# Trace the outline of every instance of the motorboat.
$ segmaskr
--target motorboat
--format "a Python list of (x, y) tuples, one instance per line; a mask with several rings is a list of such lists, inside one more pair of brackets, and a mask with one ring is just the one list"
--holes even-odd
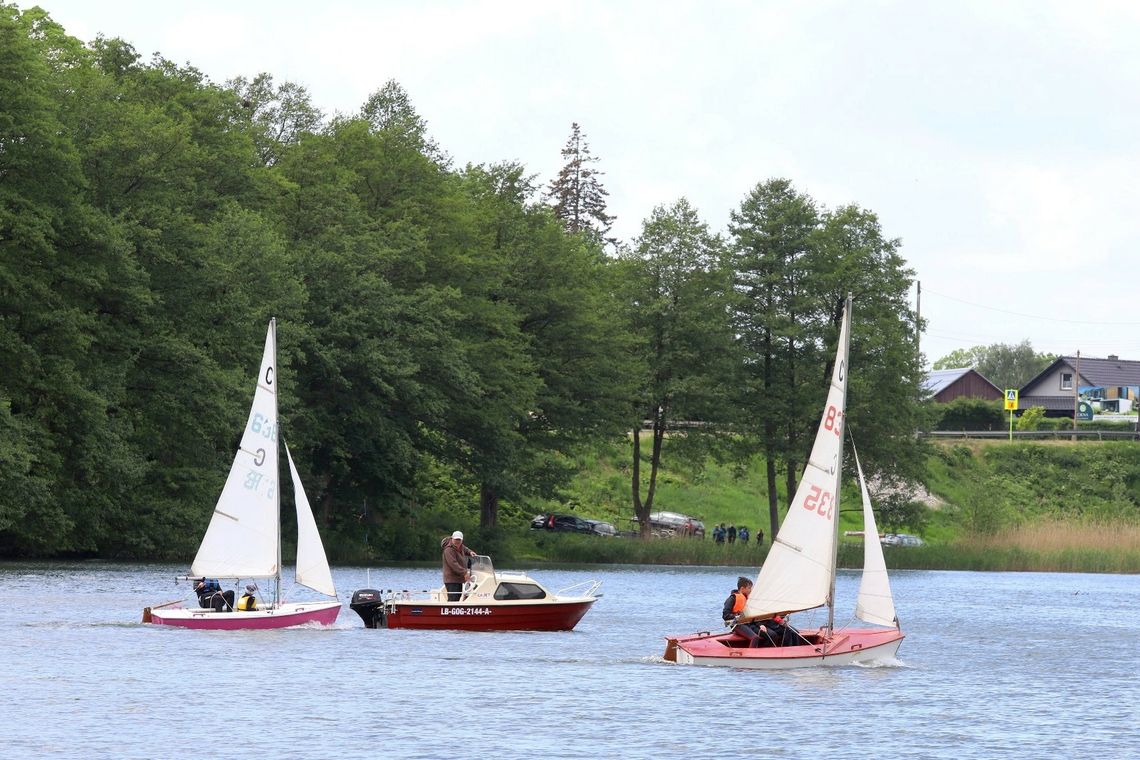
[(555, 631), (572, 630), (601, 595), (598, 591), (602, 583), (593, 579), (553, 593), (522, 571), (495, 571), (491, 558), (485, 555), (470, 557), (471, 580), (465, 583), (460, 601), (449, 601), (446, 587), (423, 591), (362, 589), (354, 592), (349, 606), (360, 616), (368, 628), (445, 629), (481, 631), (510, 630)]

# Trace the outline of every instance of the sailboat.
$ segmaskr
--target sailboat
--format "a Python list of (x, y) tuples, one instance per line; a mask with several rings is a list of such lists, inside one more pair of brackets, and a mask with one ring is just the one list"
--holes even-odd
[(284, 603), (281, 592), (281, 540), (276, 353), (276, 319), (269, 323), (261, 365), (250, 414), (228, 476), (203, 539), (186, 580), (219, 579), (273, 580), (273, 598), (251, 611), (217, 611), (213, 609), (162, 605), (144, 608), (143, 622), (199, 629), (263, 629), (288, 627), (307, 623), (332, 624), (341, 608), (313, 513), (287, 445), (285, 450), (294, 492), (298, 531), (295, 582), (330, 597), (335, 601)]
[(664, 659), (675, 663), (760, 669), (781, 669), (860, 663), (893, 658), (904, 637), (896, 615), (885, 562), (870, 500), (856, 453), (856, 467), (863, 496), (864, 530), (864, 567), (854, 616), (877, 627), (835, 627), (834, 604), (838, 541), (839, 503), (848, 376), (852, 302), (847, 296), (829, 392), (810, 457), (784, 521), (775, 538), (737, 623), (762, 623), (779, 616), (827, 606), (827, 623), (816, 630), (800, 630), (789, 645), (750, 647), (750, 640), (732, 631), (668, 637)]

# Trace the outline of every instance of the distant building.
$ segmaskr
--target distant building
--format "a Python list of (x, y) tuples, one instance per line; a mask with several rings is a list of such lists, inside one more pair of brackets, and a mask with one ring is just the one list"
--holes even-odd
[(1119, 359), (1115, 354), (1105, 358), (1079, 357), (1079, 378), (1077, 374), (1078, 359), (1074, 356), (1063, 356), (1058, 358), (1020, 389), (1019, 410), (1025, 410), (1034, 407), (1043, 407), (1049, 417), (1073, 416), (1076, 396), (1091, 401), (1103, 411), (1131, 411), (1140, 395), (1140, 361)]
[(924, 388), (936, 402), (945, 403), (961, 397), (995, 400), (1004, 398), (1003, 390), (972, 368), (961, 368), (957, 369), (935, 370), (929, 373), (923, 383)]

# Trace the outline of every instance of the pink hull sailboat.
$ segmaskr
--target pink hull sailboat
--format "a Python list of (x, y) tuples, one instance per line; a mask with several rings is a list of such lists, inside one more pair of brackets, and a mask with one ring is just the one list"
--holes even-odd
[(817, 630), (795, 632), (786, 638), (766, 636), (756, 639), (766, 645), (754, 647), (750, 639), (733, 631), (668, 637), (664, 660), (683, 664), (760, 669), (782, 669), (853, 664), (893, 659), (904, 637), (899, 626), (872, 507), (857, 452), (853, 454), (862, 495), (864, 523), (864, 566), (854, 616), (879, 628), (849, 626), (837, 629), (834, 624), (835, 575), (837, 562), (840, 482), (842, 472), (852, 303), (848, 295), (839, 336), (836, 359), (827, 400), (808, 463), (788, 511), (743, 608), (734, 624), (763, 625), (775, 620), (782, 626), (782, 616), (827, 605), (829, 622)]
[(186, 580), (223, 579), (274, 579), (272, 600), (258, 600), (254, 609), (236, 611), (228, 604), (218, 604), (222, 609), (160, 605), (143, 609), (143, 622), (184, 628), (222, 630), (272, 629), (307, 624), (330, 625), (341, 611), (328, 562), (309, 503), (287, 445), (285, 451), (292, 481), (298, 527), (295, 581), (334, 600), (285, 603), (281, 597), (281, 537), (276, 356), (276, 320), (270, 321), (251, 411), (239, 447), (205, 535)]

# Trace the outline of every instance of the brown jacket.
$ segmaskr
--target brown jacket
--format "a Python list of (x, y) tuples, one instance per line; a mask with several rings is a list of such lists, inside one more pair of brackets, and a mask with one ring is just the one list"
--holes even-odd
[(475, 556), (475, 552), (464, 546), (461, 550), (453, 539), (446, 539), (443, 549), (442, 559), (443, 583), (461, 583), (466, 580), (467, 568), (466, 557)]

